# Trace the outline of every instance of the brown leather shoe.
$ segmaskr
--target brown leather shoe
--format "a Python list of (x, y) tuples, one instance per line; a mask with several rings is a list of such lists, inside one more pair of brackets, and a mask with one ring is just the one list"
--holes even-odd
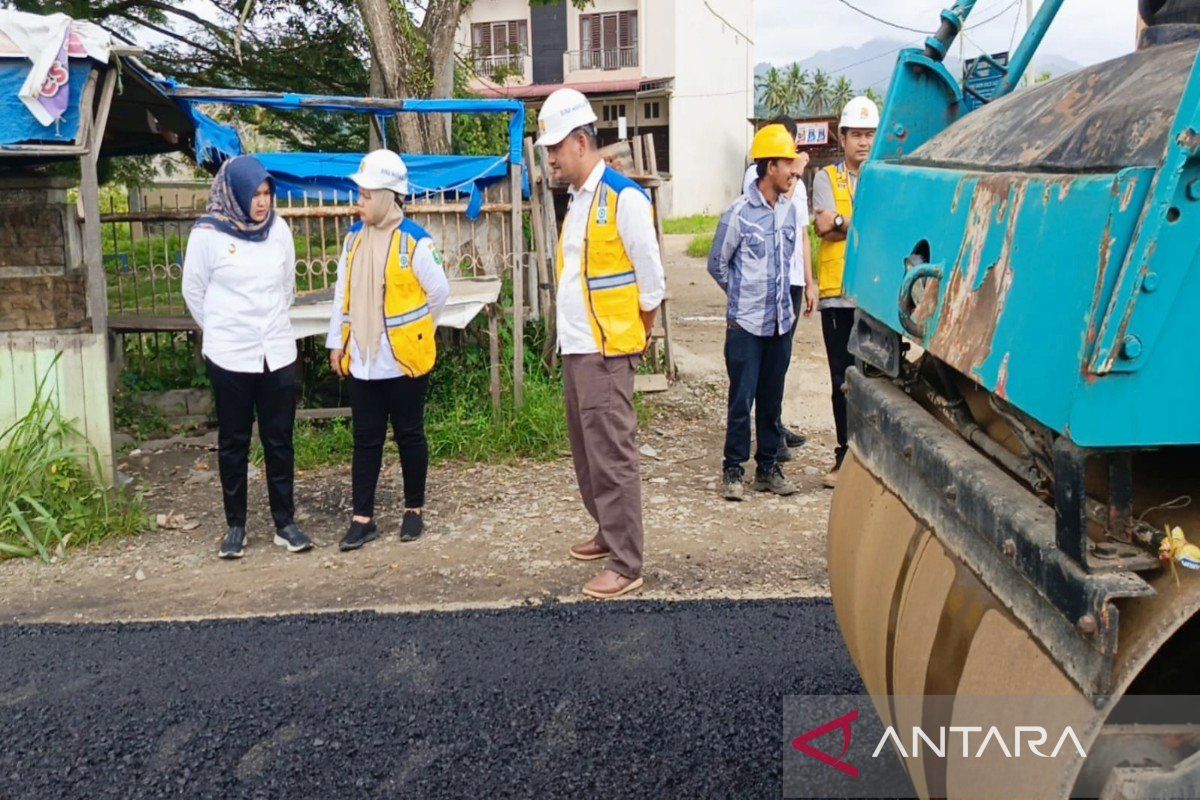
[(825, 475), (822, 480), (824, 487), (832, 489), (836, 487), (836, 486), (840, 471), (840, 467), (836, 467)]
[(598, 539), (594, 538), (571, 546), (568, 552), (571, 558), (582, 561), (591, 561), (603, 559), (609, 557), (610, 551), (596, 540)]
[(643, 579), (639, 577), (634, 579), (627, 578), (609, 569), (605, 569), (601, 574), (587, 583), (582, 590), (585, 595), (598, 599), (612, 599), (635, 591), (643, 587)]

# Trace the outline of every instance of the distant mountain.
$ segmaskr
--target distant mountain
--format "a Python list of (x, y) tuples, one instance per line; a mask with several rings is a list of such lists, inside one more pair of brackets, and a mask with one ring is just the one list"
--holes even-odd
[[(876, 38), (856, 47), (841, 47), (819, 52), (797, 62), (802, 69), (812, 72), (821, 69), (831, 74), (834, 80), (842, 76), (848, 78), (855, 88), (860, 91), (871, 88), (880, 95), (886, 95), (900, 49), (917, 46), (912, 39), (908, 41), (886, 38)], [(1034, 61), (1034, 69), (1039, 73), (1047, 70), (1056, 77), (1080, 69), (1080, 64), (1062, 56), (1038, 53)], [(951, 74), (957, 76), (961, 75), (961, 63), (956, 55), (946, 58), (946, 65)], [(756, 65), (754, 71), (756, 78), (770, 69), (772, 64), (763, 62)]]

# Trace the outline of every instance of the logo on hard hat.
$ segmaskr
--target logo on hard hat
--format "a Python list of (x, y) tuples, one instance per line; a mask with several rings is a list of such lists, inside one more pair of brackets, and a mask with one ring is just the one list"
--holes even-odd
[(544, 133), (547, 131), (548, 127), (547, 123), (545, 119), (538, 119), (539, 132)]
[(859, 115), (861, 119), (865, 119), (869, 117), (870, 113), (868, 108), (865, 105), (860, 108), (860, 113)]

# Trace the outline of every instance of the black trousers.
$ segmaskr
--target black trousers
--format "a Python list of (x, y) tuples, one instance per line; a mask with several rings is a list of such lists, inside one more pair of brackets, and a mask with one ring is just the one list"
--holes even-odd
[(821, 310), (823, 333), (832, 386), (831, 397), (836, 430), (837, 444), (835, 451), (835, 465), (840, 468), (848, 448), (846, 397), (842, 391), (846, 370), (852, 363), (852, 357), (848, 350), (848, 343), (854, 320), (855, 308), (827, 308)]
[(757, 446), (755, 458), (759, 470), (765, 472), (776, 464), (782, 443), (779, 421), (785, 374), (791, 354), (792, 340), (791, 333), (761, 338), (734, 324), (727, 327), (724, 353), (730, 384), (728, 399), (727, 428), (722, 468), (742, 470), (741, 464), (750, 458), (750, 415), (753, 407)]
[[(789, 333), (789, 337), (793, 337), (804, 307), (805, 297), (805, 291), (804, 287), (794, 285), (790, 287), (790, 295), (795, 316), (795, 320)], [(786, 440), (784, 437), (784, 427), (782, 419), (782, 403), (781, 401), (779, 421), (779, 432), (781, 439), (781, 454), (783, 448), (786, 447)], [(790, 365), (790, 357), (788, 362), (785, 366), (785, 374)]]
[(207, 372), (214, 392), (218, 421), (219, 468), (226, 519), (228, 526), (245, 526), (247, 509), (247, 470), (253, 423), (257, 415), (260, 437), (264, 450), (268, 496), (273, 519), (278, 529), (294, 522), (294, 461), (293, 438), (296, 407), (296, 362), (275, 370), (254, 373), (228, 371), (206, 359)]
[(374, 518), (376, 492), (389, 420), (399, 449), (406, 509), (424, 507), (429, 454), (424, 425), (424, 413), (429, 380), (427, 375), (417, 378), (401, 377), (383, 380), (349, 379), (354, 447), (352, 470), (353, 515)]

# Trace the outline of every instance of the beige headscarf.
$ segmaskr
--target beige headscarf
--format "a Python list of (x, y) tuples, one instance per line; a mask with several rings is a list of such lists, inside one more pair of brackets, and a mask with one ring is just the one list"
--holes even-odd
[(380, 189), (371, 191), (371, 198), (365, 209), (363, 227), (350, 279), (350, 313), (351, 329), (361, 357), (368, 363), (372, 362), (379, 348), (385, 328), (383, 307), (385, 272), (393, 233), (403, 220), (403, 211), (397, 202), (395, 192)]

